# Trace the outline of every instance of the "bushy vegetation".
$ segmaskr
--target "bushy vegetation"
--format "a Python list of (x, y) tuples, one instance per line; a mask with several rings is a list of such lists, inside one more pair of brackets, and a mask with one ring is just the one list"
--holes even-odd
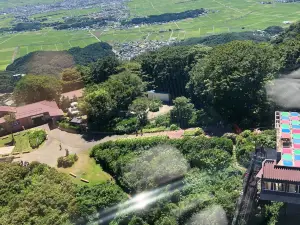
[(9, 71), (0, 71), (0, 93), (8, 93), (13, 91), (15, 85), (18, 80), (13, 78), (13, 73)]
[(34, 131), (30, 131), (28, 136), (30, 145), (33, 148), (38, 148), (45, 140), (47, 135), (45, 131), (46, 130), (32, 130)]
[(155, 126), (163, 126), (167, 127), (170, 126), (171, 121), (169, 120), (171, 120), (170, 117), (170, 113), (166, 113), (168, 114), (160, 115), (159, 116), (155, 118), (154, 122)]
[(65, 120), (60, 122), (59, 123), (59, 127), (61, 128), (73, 130), (78, 132), (82, 130), (81, 129), (80, 126), (71, 124), (71, 123)]
[(127, 119), (122, 120), (116, 124), (115, 129), (115, 131), (119, 134), (129, 134), (135, 132), (137, 128), (137, 119), (136, 117), (132, 117)]
[(256, 146), (258, 147), (262, 146), (263, 147), (275, 149), (276, 147), (276, 131), (274, 130), (266, 130), (261, 132), (246, 130), (239, 134), (236, 138), (236, 155), (239, 163), (247, 168), (251, 160), (252, 155), (254, 152)]
[(151, 133), (162, 132), (168, 130), (168, 128), (164, 126), (160, 126), (160, 127), (147, 128), (143, 128), (143, 133)]
[(202, 128), (196, 127), (198, 128), (187, 130), (184, 131), (184, 136), (187, 137), (191, 137), (196, 136), (205, 135), (205, 133)]
[(72, 91), (80, 89), (84, 87), (83, 79), (81, 74), (80, 71), (79, 72), (77, 68), (66, 68), (68, 69), (64, 69), (61, 74), (63, 93)]
[(158, 99), (151, 99), (153, 100), (149, 100), (149, 111), (152, 112), (158, 112), (160, 107), (162, 106), (162, 101)]
[[(175, 141), (167, 139), (166, 137), (152, 137), (150, 138), (130, 139), (120, 140), (113, 142), (104, 143), (94, 147), (92, 150), (91, 155), (93, 157), (104, 166), (104, 168), (114, 175), (116, 175), (121, 183), (123, 182), (124, 171), (122, 167), (131, 162), (141, 154), (151, 148), (160, 145), (171, 145), (178, 149), (181, 153), (192, 166), (201, 167), (205, 167), (209, 164), (211, 170), (215, 169), (221, 165), (217, 165), (220, 161), (208, 161), (208, 155), (216, 150), (216, 155), (219, 154), (224, 164), (229, 165), (231, 161), (231, 157), (233, 146), (232, 141), (225, 138), (216, 138), (196, 137), (191, 139), (187, 138)], [(123, 183), (124, 188), (132, 192), (136, 192), (137, 190)]]
[(106, 183), (89, 186), (75, 186), (67, 175), (58, 172), (53, 168), (51, 168), (46, 165), (33, 162), (29, 166), (25, 167), (19, 165), (15, 163), (0, 163), (0, 185), (1, 189), (0, 198), (1, 203), (0, 208), (0, 224), (39, 224), (50, 225), (73, 224), (84, 224), (91, 220), (101, 218), (102, 214), (95, 213), (100, 212), (106, 208), (114, 205), (128, 198), (123, 191), (116, 185), (112, 183)]
[(107, 126), (110, 122), (118, 117), (120, 112), (123, 111), (127, 112), (128, 109), (134, 99), (142, 95), (145, 86), (140, 77), (133, 73), (127, 72), (129, 71), (124, 71), (119, 74), (110, 76), (108, 80), (100, 84), (91, 86), (85, 90), (83, 98), (80, 103), (79, 106), (83, 113), (86, 113), (88, 116), (88, 121), (90, 125), (93, 129), (99, 129), (99, 125), (103, 126)]
[(164, 47), (156, 51), (146, 53), (138, 57), (137, 60), (141, 65), (141, 71), (143, 75), (144, 73), (143, 80), (149, 82), (148, 89), (154, 89), (158, 92), (165, 92), (170, 94), (172, 98), (180, 96), (184, 96), (186, 94), (186, 90), (185, 86), (189, 80), (189, 72), (197, 60), (207, 55), (211, 48), (202, 46), (178, 46), (174, 47)]
[(70, 167), (78, 160), (78, 158), (77, 154), (68, 154), (70, 155), (59, 157), (57, 160), (57, 167), (61, 167), (65, 168)]
[[(125, 216), (121, 216), (114, 220), (111, 224), (123, 224), (138, 220), (148, 224), (159, 224), (166, 217), (175, 224), (184, 224), (191, 219), (192, 215), (211, 205), (217, 204), (224, 209), (229, 219), (231, 219), (234, 211), (236, 199), (238, 198), (241, 185), (241, 173), (230, 167), (231, 163), (231, 154), (233, 146), (230, 140), (222, 138), (212, 138), (200, 137), (171, 140), (166, 137), (149, 137), (151, 138), (128, 139), (107, 142), (94, 147), (91, 154), (104, 168), (116, 177), (117, 181), (123, 188), (131, 193), (137, 193), (170, 184), (170, 190), (166, 186), (163, 192), (169, 193), (168, 197), (154, 203), (138, 212), (130, 213)], [(184, 187), (181, 189), (171, 189), (171, 185), (175, 181), (179, 182)], [(175, 213), (179, 209), (183, 210), (186, 213)]]
[(20, 79), (21, 80), (17, 82), (16, 86), (14, 89), (14, 97), (17, 104), (29, 104), (45, 100), (53, 101), (54, 100), (58, 102), (61, 94), (62, 92), (62, 86), (60, 81), (54, 77), (50, 76), (45, 76), (27, 75)]

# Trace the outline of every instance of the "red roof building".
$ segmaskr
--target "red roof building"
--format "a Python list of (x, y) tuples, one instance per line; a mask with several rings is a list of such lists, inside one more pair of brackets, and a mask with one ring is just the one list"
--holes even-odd
[(62, 97), (69, 98), (71, 100), (75, 99), (73, 98), (77, 98), (77, 99), (82, 97), (83, 95), (83, 89), (81, 89), (77, 90), (68, 92), (62, 94)]
[(0, 106), (0, 114), (1, 112), (0, 125), (6, 130), (10, 132), (12, 128), (6, 124), (4, 119), (4, 115), (11, 113), (15, 113), (16, 117), (16, 121), (13, 127), (13, 131), (17, 131), (25, 128), (29, 128), (40, 125), (44, 124), (50, 121), (55, 121), (63, 116), (63, 112), (57, 105), (55, 101), (43, 101), (18, 107), (14, 107)]

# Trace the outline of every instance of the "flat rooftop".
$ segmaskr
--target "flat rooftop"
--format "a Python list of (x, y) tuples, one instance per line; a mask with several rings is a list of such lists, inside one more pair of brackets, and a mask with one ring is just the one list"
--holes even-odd
[(296, 112), (275, 112), (275, 126), (277, 133), (277, 152), (281, 152), (281, 159), (277, 165), (285, 166), (290, 167), (296, 167), (300, 168), (300, 113)]

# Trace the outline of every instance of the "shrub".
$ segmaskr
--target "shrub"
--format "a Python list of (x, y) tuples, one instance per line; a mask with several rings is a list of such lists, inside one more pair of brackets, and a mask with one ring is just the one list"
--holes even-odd
[(155, 122), (156, 126), (162, 126), (169, 127), (170, 125), (170, 113), (166, 113), (168, 114), (161, 115), (157, 117), (156, 116)]
[(197, 128), (190, 130), (186, 130), (184, 131), (184, 135), (185, 137), (192, 136), (197, 136), (204, 135), (205, 133), (202, 128), (197, 127)]
[(236, 142), (237, 134), (233, 133), (225, 133), (222, 137), (230, 139), (235, 145)]
[(152, 99), (154, 100), (150, 100), (149, 103), (149, 111), (154, 112), (158, 112), (160, 107), (162, 106), (162, 101), (158, 99)]
[(36, 148), (38, 147), (45, 141), (46, 137), (47, 134), (46, 134), (45, 130), (33, 130), (35, 131), (30, 131), (28, 137), (29, 137), (29, 141), (30, 145), (32, 148)]
[(81, 130), (80, 127), (80, 126), (73, 125), (71, 124), (67, 121), (63, 121), (59, 122), (59, 127), (62, 128), (66, 129), (70, 129), (74, 130), (78, 132)]
[(117, 123), (114, 130), (116, 130), (114, 131), (120, 134), (129, 133), (133, 133), (136, 129), (137, 122), (137, 118), (135, 117), (131, 117), (133, 118), (125, 119)]
[(202, 169), (217, 170), (223, 169), (228, 167), (230, 165), (231, 161), (231, 155), (227, 152), (222, 150), (216, 149), (206, 149), (208, 150), (203, 150), (198, 152), (191, 160), (192, 167), (193, 166), (195, 166)]
[(57, 161), (57, 165), (58, 167), (62, 167), (65, 168), (70, 167), (78, 160), (78, 156), (75, 154), (70, 154), (70, 155), (63, 157), (59, 157)]
[(172, 124), (170, 127), (171, 132), (172, 131), (179, 130), (179, 128), (176, 124)]
[(152, 133), (161, 132), (167, 130), (167, 128), (163, 126), (159, 127), (149, 128), (144, 129), (146, 128), (143, 129), (143, 133)]

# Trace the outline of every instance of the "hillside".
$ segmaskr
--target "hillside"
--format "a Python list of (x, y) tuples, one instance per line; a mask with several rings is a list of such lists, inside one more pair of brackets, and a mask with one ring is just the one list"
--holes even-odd
[(73, 67), (78, 64), (81, 65), (87, 65), (92, 62), (94, 62), (98, 59), (110, 55), (115, 55), (112, 51), (112, 47), (108, 44), (104, 42), (92, 44), (84, 48), (76, 47), (71, 49), (67, 51), (40, 51), (32, 52), (24, 56), (17, 59), (5, 69), (8, 71), (14, 71), (15, 73), (36, 74), (53, 75), (57, 75), (61, 73), (63, 69)]

